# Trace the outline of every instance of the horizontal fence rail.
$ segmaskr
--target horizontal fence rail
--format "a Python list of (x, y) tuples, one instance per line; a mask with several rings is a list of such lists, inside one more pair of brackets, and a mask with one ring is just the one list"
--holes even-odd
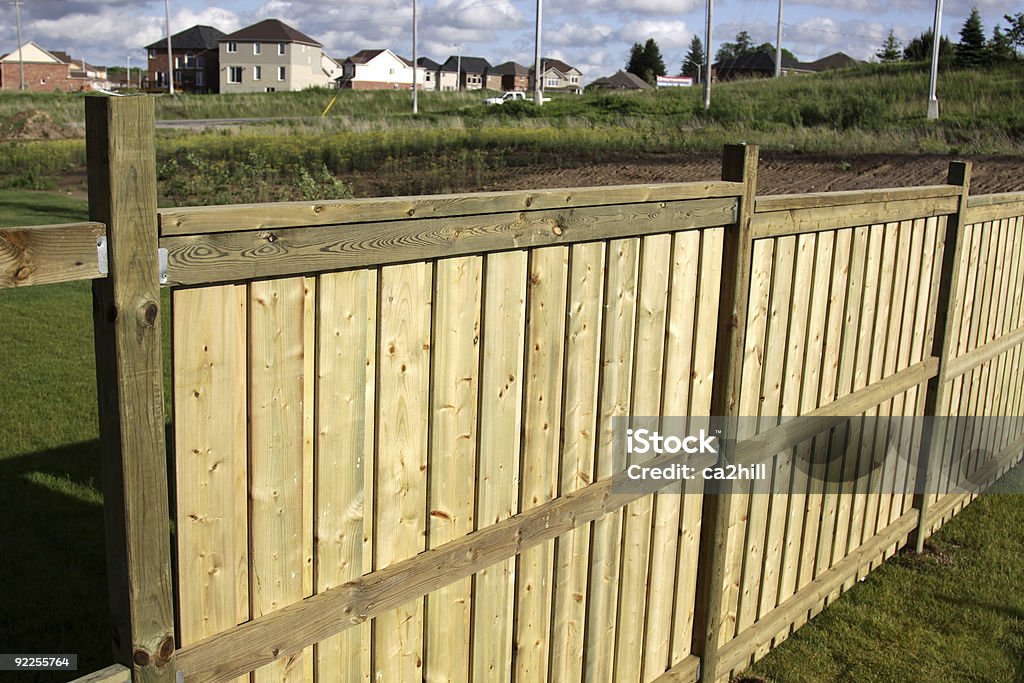
[[(907, 542), (916, 547), (1019, 460), (1024, 449), (1024, 192), (970, 196), (970, 165), (953, 163), (944, 186), (756, 197), (757, 148), (728, 146), (721, 181), (441, 196), (156, 209), (151, 102), (126, 98), (89, 105), (91, 223), (0, 229), (0, 288), (94, 279), (113, 614), (121, 663), (86, 680), (249, 681), (419, 680), (610, 683), (723, 681), (763, 656)], [(700, 479), (643, 487), (628, 480), (615, 426), (631, 416), (688, 420), (687, 429), (725, 417), (721, 456), (731, 464), (763, 466), (768, 478), (707, 488)], [(159, 355), (159, 283), (171, 286), (174, 420), (166, 482)], [(1001, 418), (963, 427), (972, 415)]]

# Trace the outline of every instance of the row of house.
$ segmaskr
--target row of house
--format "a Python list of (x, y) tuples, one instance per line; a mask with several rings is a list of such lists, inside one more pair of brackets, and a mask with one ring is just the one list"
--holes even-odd
[[(83, 59), (77, 59), (62, 51), (47, 50), (30, 40), (11, 52), (0, 56), (0, 90), (26, 90), (40, 92), (75, 92), (90, 90), (107, 81), (106, 68), (91, 65)], [(24, 73), (24, 88), (22, 88), (22, 73)]]
[[(148, 64), (145, 87), (155, 90), (167, 90), (169, 78), (173, 78), (176, 90), (198, 93), (223, 93), (293, 91), (315, 86), (365, 90), (370, 89), (411, 89), (414, 75), (418, 90), (528, 90), (533, 88), (533, 70), (510, 61), (493, 67), (482, 57), (451, 55), (443, 64), (426, 57), (418, 58), (416, 64), (388, 49), (362, 49), (346, 59), (334, 59), (325, 52), (321, 43), (277, 19), (267, 19), (229, 34), (210, 26), (196, 25), (171, 36), (172, 65), (168, 63), (167, 39), (163, 38), (147, 46)], [(547, 91), (582, 92), (583, 73), (558, 59), (544, 59), (542, 63), (542, 88)]]

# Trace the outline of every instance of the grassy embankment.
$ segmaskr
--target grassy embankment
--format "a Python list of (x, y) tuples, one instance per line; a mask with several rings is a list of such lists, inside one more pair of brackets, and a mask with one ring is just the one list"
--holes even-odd
[[(241, 191), (236, 201), (296, 198), (317, 187), (323, 196), (344, 196), (349, 188), (328, 183), (329, 175), (372, 174), (395, 179), (384, 188), (396, 194), (460, 191), (490, 170), (541, 164), (565, 167), (663, 153), (718, 153), (723, 144), (742, 140), (760, 144), (765, 150), (839, 154), (885, 153), (998, 154), (1024, 155), (1024, 111), (1016, 103), (1024, 62), (983, 70), (948, 70), (939, 77), (943, 119), (930, 123), (924, 116), (928, 74), (924, 65), (869, 66), (819, 75), (729, 83), (716, 86), (710, 112), (704, 112), (698, 89), (640, 93), (602, 93), (560, 97), (539, 109), (527, 103), (485, 108), (478, 93), (422, 93), (420, 115), (412, 117), (408, 92), (342, 92), (327, 118), (318, 117), (335, 92), (322, 90), (270, 94), (158, 97), (157, 118), (277, 117), (272, 123), (229, 131), (159, 131), (158, 140), (165, 203), (216, 203)], [(85, 161), (83, 141), (0, 144), (0, 185), (47, 188), (58, 175), (80, 169)], [(63, 122), (81, 119), (82, 95), (6, 95), (0, 97), (0, 119), (19, 108), (42, 108)], [(310, 179), (304, 190), (291, 182), (304, 168)], [(243, 180), (253, 176), (266, 179), (265, 187), (250, 189)]]

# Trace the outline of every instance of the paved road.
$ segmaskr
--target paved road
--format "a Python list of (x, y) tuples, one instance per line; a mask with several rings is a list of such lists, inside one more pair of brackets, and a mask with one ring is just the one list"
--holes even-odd
[(236, 118), (202, 119), (159, 120), (154, 123), (157, 128), (176, 129), (196, 129), (237, 126), (288, 121), (315, 120), (321, 117), (268, 117), (264, 118)]

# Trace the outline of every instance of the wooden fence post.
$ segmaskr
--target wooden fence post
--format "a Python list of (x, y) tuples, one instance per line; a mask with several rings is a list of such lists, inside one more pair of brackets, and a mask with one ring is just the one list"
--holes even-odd
[(93, 281), (95, 345), (104, 494), (108, 573), (115, 656), (132, 669), (134, 681), (174, 681), (174, 625), (162, 367), (153, 100), (147, 97), (88, 97), (86, 103), (89, 218), (107, 225), (108, 278)]
[(938, 372), (927, 384), (924, 411), (926, 422), (922, 437), (918, 466), (916, 490), (913, 497), (913, 506), (919, 510), (917, 526), (911, 538), (916, 552), (922, 552), (928, 535), (927, 522), (931, 501), (929, 491), (933, 482), (931, 464), (935, 458), (940, 457), (942, 440), (934, 439), (935, 419), (943, 409), (947, 396), (946, 369), (956, 350), (951, 349), (952, 326), (958, 323), (951, 314), (957, 297), (963, 295), (954, 291), (959, 275), (963, 242), (963, 232), (970, 186), (971, 162), (950, 162), (946, 183), (960, 186), (962, 190), (956, 212), (947, 218), (935, 311), (935, 320), (932, 355), (938, 358)]
[[(719, 441), (722, 458), (729, 458), (728, 448), (732, 446), (738, 407), (751, 275), (753, 242), (749, 229), (755, 201), (758, 155), (757, 145), (727, 145), (724, 150), (722, 180), (745, 183), (744, 195), (739, 200), (736, 223), (724, 227), (721, 290), (711, 398), (711, 417), (722, 419), (723, 433)], [(723, 597), (726, 589), (727, 552), (732, 507), (735, 503), (731, 484), (724, 483), (717, 493), (705, 495), (699, 548), (697, 601), (695, 615), (693, 651), (701, 656), (701, 680), (712, 683), (729, 674), (720, 670), (719, 648), (735, 634), (725, 632), (730, 626), (735, 629), (735, 621), (727, 618)]]

